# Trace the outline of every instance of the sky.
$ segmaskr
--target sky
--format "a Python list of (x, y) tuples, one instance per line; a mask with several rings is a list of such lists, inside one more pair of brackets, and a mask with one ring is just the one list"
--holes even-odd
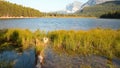
[(42, 12), (50, 12), (55, 11), (64, 10), (66, 6), (67, 5), (75, 1), (78, 1), (84, 3), (89, 0), (5, 0), (10, 2), (13, 3), (14, 3), (28, 7), (34, 8)]

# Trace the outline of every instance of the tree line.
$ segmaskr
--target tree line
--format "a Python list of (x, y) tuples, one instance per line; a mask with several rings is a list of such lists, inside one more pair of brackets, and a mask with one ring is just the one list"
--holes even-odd
[(120, 1), (112, 1), (108, 2), (105, 2), (105, 3), (93, 6), (82, 8), (84, 9), (75, 13), (78, 14), (82, 16), (91, 16), (100, 17), (104, 17), (105, 16), (109, 18), (109, 17), (113, 17), (116, 18), (116, 17), (120, 18), (119, 14), (120, 16)]
[(42, 16), (42, 13), (39, 11), (35, 9), (29, 7), (25, 7), (20, 5), (15, 4), (5, 1), (0, 1), (0, 17), (4, 16), (4, 17), (8, 16), (6, 17), (38, 17)]
[(64, 14), (52, 13), (48, 13), (40, 12), (40, 11), (29, 7), (25, 7), (21, 5), (14, 4), (9, 2), (0, 0), (0, 17), (73, 17), (74, 16), (75, 17), (79, 15), (77, 14)]
[(25, 7), (21, 5), (14, 4), (6, 1), (0, 0), (0, 17), (93, 17), (108, 18), (120, 18), (120, 1), (112, 1), (108, 2), (93, 6), (82, 8), (84, 9), (76, 12), (77, 13), (70, 14), (66, 14), (50, 13), (46, 13), (40, 12), (40, 11), (29, 7)]

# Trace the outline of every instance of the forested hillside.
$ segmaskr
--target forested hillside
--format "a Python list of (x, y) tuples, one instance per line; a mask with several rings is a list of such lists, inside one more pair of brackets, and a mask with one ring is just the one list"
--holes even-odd
[(116, 18), (120, 18), (120, 1), (108, 1), (110, 2), (106, 2), (101, 4), (88, 7), (86, 7), (82, 10), (75, 13), (82, 15), (83, 16), (92, 16), (103, 17), (107, 16), (105, 17), (109, 17), (113, 18), (111, 17)]
[(20, 5), (9, 3), (11, 2), (2, 1), (0, 0), (0, 17), (38, 17), (42, 16), (42, 13), (41, 12), (37, 10), (32, 8), (26, 7)]

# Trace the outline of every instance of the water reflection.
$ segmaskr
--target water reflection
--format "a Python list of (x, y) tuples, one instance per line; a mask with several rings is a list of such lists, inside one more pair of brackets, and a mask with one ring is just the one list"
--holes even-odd
[(0, 54), (0, 68), (9, 68), (7, 67), (12, 68), (35, 68), (35, 52), (33, 48), (29, 48), (31, 49), (28, 49), (22, 52), (18, 52), (11, 50), (13, 51), (4, 51), (1, 53)]

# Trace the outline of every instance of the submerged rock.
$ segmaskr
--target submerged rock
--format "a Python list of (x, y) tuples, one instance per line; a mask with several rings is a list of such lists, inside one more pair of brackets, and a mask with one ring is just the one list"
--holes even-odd
[(78, 56), (80, 55), (73, 56), (67, 55), (63, 53), (60, 54), (62, 55), (57, 54), (56, 52), (49, 48), (48, 48), (45, 53), (45, 58), (44, 56), (45, 60), (44, 58), (45, 63), (41, 66), (44, 68), (67, 68), (65, 67), (70, 68), (107, 68), (111, 67), (116, 68), (120, 68), (120, 60), (118, 59), (113, 59), (112, 61), (105, 57), (101, 56), (94, 55), (84, 56)]

